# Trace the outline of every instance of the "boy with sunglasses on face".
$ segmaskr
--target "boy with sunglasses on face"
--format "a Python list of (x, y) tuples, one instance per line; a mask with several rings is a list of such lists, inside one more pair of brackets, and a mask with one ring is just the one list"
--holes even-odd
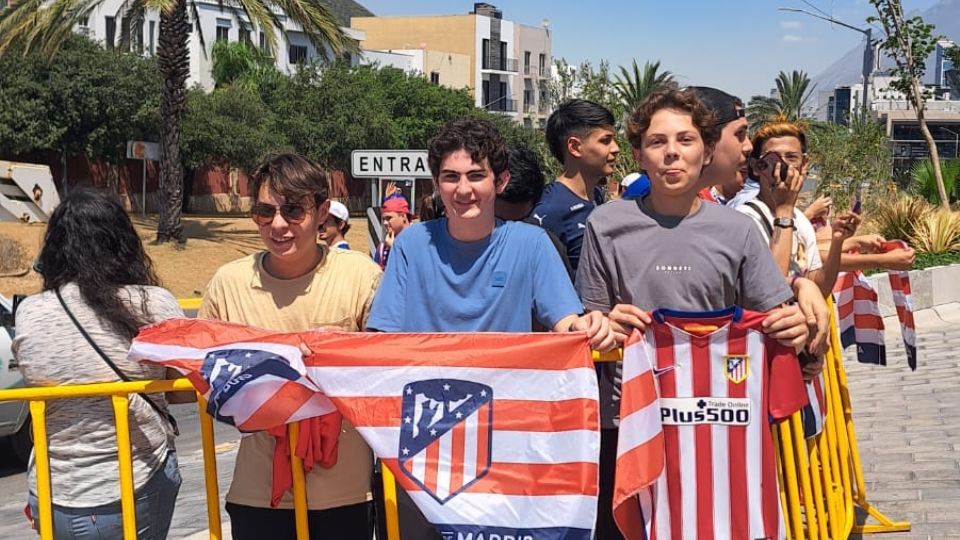
[[(317, 242), (319, 227), (326, 221), (330, 206), (327, 175), (315, 163), (294, 153), (270, 156), (256, 168), (251, 177), (254, 203), (251, 212), (265, 249), (220, 267), (208, 285), (197, 317), (240, 323), (278, 331), (295, 332), (330, 326), (345, 331), (363, 331), (381, 273), (377, 265), (361, 252), (329, 248)], [(306, 476), (310, 537), (365, 540), (372, 538), (370, 491), (373, 455), (356, 430), (347, 421), (330, 420), (334, 433), (339, 433), (336, 463), (330, 467), (316, 466)], [(277, 508), (271, 506), (276, 440), (265, 431), (242, 437), (226, 506), (232, 521), (233, 536), (237, 539), (292, 538), (296, 536), (291, 493), (284, 493)]]

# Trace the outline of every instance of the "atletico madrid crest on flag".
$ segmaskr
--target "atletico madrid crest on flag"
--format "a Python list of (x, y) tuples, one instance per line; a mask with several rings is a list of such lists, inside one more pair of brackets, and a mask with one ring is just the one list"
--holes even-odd
[(725, 375), (730, 381), (736, 384), (744, 382), (749, 375), (749, 355), (724, 355), (725, 364)]
[(488, 472), (491, 464), (493, 393), (490, 386), (468, 381), (447, 379), (433, 379), (412, 382), (404, 386), (402, 405), (402, 421), (400, 433), (399, 463), (405, 475), (415, 482), (440, 503), (444, 504)]

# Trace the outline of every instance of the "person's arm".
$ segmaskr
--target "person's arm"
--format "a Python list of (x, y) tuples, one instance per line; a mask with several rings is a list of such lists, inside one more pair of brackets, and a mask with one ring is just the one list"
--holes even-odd
[[(823, 261), (823, 265), (820, 269), (809, 272), (808, 277), (817, 284), (824, 296), (831, 293), (841, 266), (841, 259), (844, 241), (853, 236), (860, 221), (860, 217), (856, 213), (848, 212), (836, 218), (831, 225), (832, 231), (830, 247), (826, 257)], [(816, 251), (816, 242), (812, 246)]]
[(915, 259), (915, 250), (911, 248), (894, 250), (884, 253), (872, 253), (868, 254), (856, 253), (846, 253), (842, 255), (840, 267), (842, 271), (849, 271), (862, 270), (870, 268), (879, 268), (891, 270), (908, 271), (912, 269)]
[(760, 173), (759, 183), (761, 192), (760, 200), (767, 204), (773, 216), (772, 230), (769, 242), (770, 249), (781, 275), (786, 276), (790, 273), (790, 263), (793, 257), (793, 235), (797, 225), (794, 221), (793, 228), (778, 226), (776, 221), (785, 219), (794, 220), (796, 201), (806, 175), (806, 164), (800, 169), (789, 166), (786, 181), (779, 181), (781, 168), (785, 164), (781, 163), (776, 164), (773, 171), (764, 171)]

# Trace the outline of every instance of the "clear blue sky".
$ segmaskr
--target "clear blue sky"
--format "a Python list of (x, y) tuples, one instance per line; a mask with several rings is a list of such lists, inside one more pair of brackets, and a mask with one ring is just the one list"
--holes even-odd
[[(566, 0), (492, 0), (506, 19), (530, 25), (540, 25), (543, 19), (549, 19), (553, 35), (553, 55), (574, 63), (589, 59), (595, 66), (601, 58), (609, 60), (612, 66), (627, 65), (635, 58), (639, 62), (660, 60), (663, 68), (673, 71), (680, 83), (714, 86), (746, 98), (756, 94), (767, 94), (779, 70), (802, 69), (814, 76), (850, 49), (862, 43), (862, 34), (804, 15), (780, 12), (777, 7), (812, 8), (802, 0), (671, 0), (591, 0), (574, 2)], [(426, 15), (468, 13), (474, 2), (460, 0), (358, 0), (377, 15)], [(811, 4), (853, 26), (864, 27), (866, 17), (875, 13), (867, 0), (807, 0)], [(923, 11), (935, 4), (937, 0), (902, 0), (906, 12)]]

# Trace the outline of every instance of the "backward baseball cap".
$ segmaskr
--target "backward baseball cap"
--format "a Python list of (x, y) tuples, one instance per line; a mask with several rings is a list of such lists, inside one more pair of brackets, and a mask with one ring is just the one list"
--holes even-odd
[(745, 111), (743, 103), (740, 99), (721, 90), (710, 87), (692, 86), (684, 89), (685, 92), (693, 92), (700, 100), (714, 115), (716, 121), (715, 125), (720, 126), (745, 116)]

